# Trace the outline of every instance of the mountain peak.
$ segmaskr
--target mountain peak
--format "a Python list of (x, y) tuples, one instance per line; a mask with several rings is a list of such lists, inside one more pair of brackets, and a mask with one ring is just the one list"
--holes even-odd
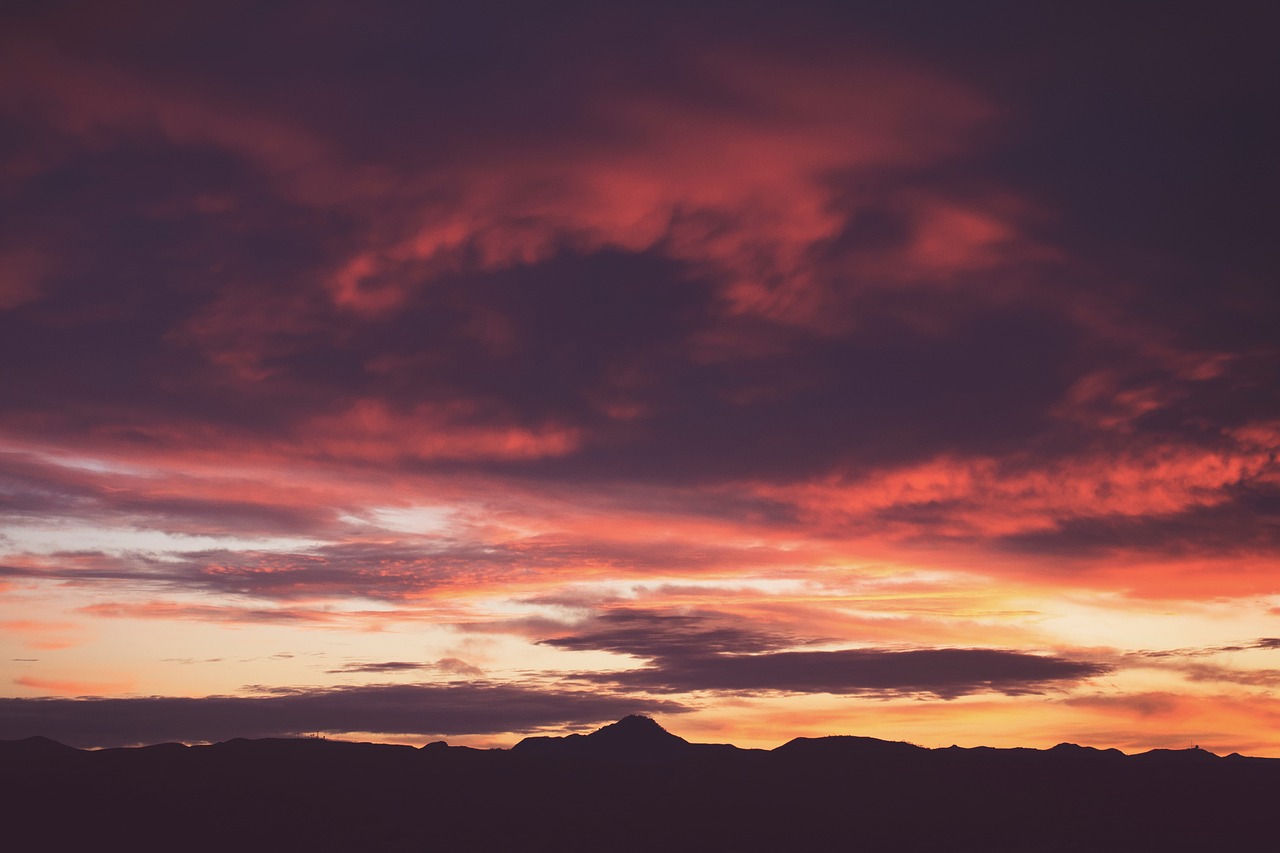
[(24, 757), (70, 755), (80, 754), (81, 750), (43, 736), (34, 736), (15, 740), (0, 741), (0, 749), (4, 750), (6, 755), (17, 757)]
[(688, 743), (684, 739), (672, 734), (651, 718), (643, 715), (630, 715), (611, 724), (604, 726), (587, 736), (593, 740), (637, 743)]
[(555, 754), (565, 756), (624, 759), (643, 762), (670, 758), (690, 748), (688, 741), (667, 731), (653, 719), (639, 715), (630, 715), (584, 736), (575, 734), (564, 737), (537, 736), (525, 738), (512, 749), (528, 754)]

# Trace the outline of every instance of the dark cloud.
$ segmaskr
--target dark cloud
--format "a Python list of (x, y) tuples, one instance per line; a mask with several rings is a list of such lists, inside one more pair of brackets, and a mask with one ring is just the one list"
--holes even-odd
[(1192, 647), (1157, 650), (1145, 650), (1131, 653), (1132, 657), (1143, 659), (1190, 658), (1202, 657), (1226, 653), (1256, 650), (1280, 650), (1280, 638), (1261, 638), (1251, 641), (1227, 645)]
[[(124, 20), (71, 27), (68, 12), (19, 14), (8, 116), (24, 164), (0, 186), (22, 245), (54, 257), (32, 301), (0, 313), (8, 405), (16, 431), (80, 441), (90, 432), (140, 447), (187, 445), (194, 426), (245, 445), (298, 441), (312, 420), (367, 397), (409, 418), (419, 405), (465, 408), (460, 426), (539, 429), (549, 420), (583, 431), (582, 446), (535, 461), (489, 460), (483, 467), (554, 479), (793, 478), (935, 457), (1063, 447), (1049, 412), (1073, 381), (1097, 363), (1134, 362), (1154, 331), (1177, 347), (1257, 351), (1278, 309), (1254, 280), (1274, 267), (1251, 200), (1261, 191), (1239, 140), (1268, 152), (1255, 104), (1271, 91), (1269, 50), (1211, 51), (1206, 45), (1259, 44), (1248, 15), (1214, 17), (1110, 12), (1104, 29), (1090, 15), (990, 3), (996, 31), (965, 15), (799, 4), (793, 10), (666, 7), (664, 16), (573, 4), (574, 14), (417, 10), (386, 4), (356, 16), (336, 8), (295, 33), (298, 15), (280, 12), (244, 29), (233, 11), (176, 16), (159, 3), (136, 6), (151, 38)], [(827, 65), (857, 43), (896, 80), (928, 68), (1001, 118), (984, 138), (970, 139), (977, 117), (916, 133), (938, 109), (903, 100), (902, 152), (925, 136), (957, 149), (833, 167), (809, 180), (837, 226), (797, 248), (792, 268), (777, 270), (775, 234), (750, 230), (759, 200), (700, 205), (662, 196), (686, 164), (663, 158), (664, 122), (772, 138), (799, 107), (704, 71), (716, 55), (748, 44), (785, 68)], [(1030, 196), (1008, 219), (1052, 251), (1029, 260), (1003, 248), (989, 264), (929, 243), (921, 193), (973, 213), (982, 199)], [(1182, 439), (1265, 410), (1271, 383), (1253, 381), (1242, 413), (1240, 377), (1273, 378), (1275, 354), (1146, 418), (1148, 428)], [(786, 305), (785, 279), (808, 279), (846, 324), (815, 330), (735, 308), (727, 289), (741, 275), (759, 275)], [(173, 500), (117, 509), (175, 524), (296, 529), (325, 521), (252, 504), (206, 505)], [(570, 216), (575, 181), (598, 182), (611, 173), (632, 179), (653, 210), (626, 211), (623, 221), (661, 219), (645, 240), (616, 224), (611, 206)], [(374, 268), (357, 292), (403, 296), (395, 311), (360, 314), (334, 304), (327, 283), (354, 258)], [(411, 256), (415, 228), (460, 210), (477, 216), (445, 260)], [(515, 198), (474, 212), (470, 171), (509, 165)], [(680, 247), (690, 221), (708, 246), (738, 234), (732, 270)], [(943, 261), (885, 287), (880, 252), (904, 263), (921, 244)], [(661, 103), (638, 141), (603, 103)], [(1146, 317), (1117, 345), (1075, 309), (1103, 303), (1115, 324)], [(393, 452), (380, 463), (472, 466), (475, 460), (402, 458)], [(1159, 258), (1146, 270), (1128, 258), (1134, 239)], [(1189, 84), (1176, 100), (1153, 96), (1171, 77)], [(71, 500), (24, 491), (18, 503)], [(581, 166), (540, 173), (540, 158)], [(707, 358), (706, 340), (736, 340)], [(300, 456), (331, 453), (301, 443)]]
[(279, 690), (269, 695), (248, 696), (104, 698), (0, 698), (0, 740), (42, 735), (78, 747), (107, 747), (167, 742), (214, 742), (237, 737), (297, 736), (309, 733), (367, 732), (390, 735), (444, 736), (528, 732), (542, 728), (595, 725), (633, 713), (674, 714), (688, 710), (676, 702), (633, 697), (600, 691), (563, 690), (475, 682), (465, 683), (367, 686), (335, 689)]
[(794, 650), (795, 646), (823, 642), (762, 628), (740, 618), (717, 613), (669, 614), (632, 610), (619, 610), (599, 615), (573, 633), (540, 641), (544, 644), (571, 650), (603, 650), (649, 659), (649, 665), (633, 670), (582, 675), (584, 679), (636, 689), (669, 692), (707, 691), (752, 693), (773, 692), (884, 695), (930, 695), (943, 698), (988, 691), (1014, 695), (1073, 685), (1112, 670), (1111, 665), (1002, 649), (890, 649)]
[(998, 540), (1001, 546), (1015, 552), (1075, 556), (1096, 556), (1119, 552), (1153, 552), (1171, 556), (1275, 553), (1280, 550), (1280, 489), (1266, 482), (1257, 484), (1237, 483), (1222, 490), (1220, 502), (1192, 507), (1177, 513), (1137, 515), (1096, 515), (1062, 519), (1049, 529), (1011, 534)]
[(1269, 689), (1280, 687), (1280, 669), (1244, 667), (1232, 664), (1234, 657), (1219, 657), (1226, 655), (1233, 656), (1242, 652), (1280, 650), (1280, 638), (1261, 638), (1232, 644), (1135, 651), (1125, 654), (1119, 665), (1158, 668), (1178, 673), (1191, 682), (1229, 684), (1245, 687), (1259, 687)]
[(1088, 679), (1111, 671), (1111, 665), (1002, 649), (847, 649), (831, 651), (790, 651), (745, 655), (683, 655), (658, 658), (652, 665), (636, 670), (585, 676), (591, 680), (637, 689), (671, 692), (710, 691), (733, 693), (821, 693), (882, 696), (924, 695), (947, 699), (982, 691), (1018, 695), (1074, 686)]
[(78, 583), (129, 581), (145, 586), (166, 586), (216, 594), (250, 595), (263, 599), (286, 600), (356, 596), (399, 602), (425, 590), (521, 579), (532, 580), (558, 571), (567, 575), (584, 566), (609, 565), (626, 572), (697, 571), (731, 562), (743, 565), (765, 564), (778, 552), (765, 548), (746, 550), (697, 542), (633, 542), (583, 537), (534, 537), (514, 543), (450, 537), (388, 535), (378, 540), (319, 545), (307, 551), (214, 549), (173, 552), (162, 557), (150, 552), (130, 551), (115, 553), (96, 551), (61, 552), (0, 562), (0, 576), (71, 581)]
[(357, 673), (383, 673), (425, 670), (433, 670), (450, 673), (458, 676), (483, 677), (485, 673), (478, 667), (458, 658), (448, 657), (432, 662), (417, 662), (395, 661), (353, 663), (325, 671), (330, 674)]
[(1067, 697), (1062, 701), (1067, 705), (1113, 709), (1130, 712), (1141, 718), (1150, 717), (1160, 717), (1174, 714), (1183, 708), (1186, 698), (1174, 693), (1152, 691), (1134, 694), (1096, 694)]
[(354, 663), (326, 671), (332, 674), (355, 672), (378, 673), (407, 671), (429, 669), (432, 665), (428, 663), (395, 661), (381, 662)]
[(1221, 683), (1272, 689), (1280, 687), (1280, 669), (1261, 669), (1253, 670), (1199, 663), (1197, 664), (1188, 664), (1177, 667), (1188, 680), (1195, 682)]
[[(529, 424), (549, 415), (602, 428), (600, 408), (641, 405), (670, 413), (642, 434), (605, 428), (604, 446), (638, 445), (638, 457), (617, 457), (637, 471), (653, 465), (657, 448), (687, 448), (669, 463), (668, 477), (692, 464), (722, 469), (779, 424), (768, 422), (720, 452), (729, 422), (760, 423), (758, 413), (718, 402), (741, 389), (815, 370), (821, 385), (794, 402), (782, 427), (823, 434), (793, 444), (826, 461), (841, 433), (885, 430), (834, 408), (856, 399), (883, 422), (920, 413), (922, 424), (949, 422), (956, 435), (967, 416), (955, 401), (1001, 388), (1006, 397), (1043, 387), (1006, 374), (1041, 365), (1040, 355), (1012, 359), (997, 350), (956, 361), (973, 337), (994, 346), (1003, 336), (982, 327), (954, 341), (891, 339), (724, 368), (690, 365), (688, 340), (724, 315), (713, 274), (699, 273), (660, 244), (620, 252), (607, 241), (580, 248), (555, 220), (558, 187), (547, 191), (552, 223), (524, 223), (533, 234), (565, 242), (548, 256), (463, 275), (392, 258), (411, 231), (385, 223), (421, 217), (421, 204), (439, 190), (388, 173), (420, 174), (437, 165), (421, 144), (367, 161), (373, 141), (414, 133), (414, 119), (396, 110), (397, 132), (377, 134), (364, 122), (307, 114), (310, 100), (297, 92), (274, 104), (281, 87), (319, 92), (314, 73), (339, 74), (344, 85), (402, 92), (432, 123), (416, 129), (425, 139), (485, 151), (517, 126), (526, 145), (533, 143), (547, 111), (522, 108), (526, 103), (580, 104), (543, 128), (548, 146), (582, 145), (595, 120), (581, 104), (603, 98), (599, 82), (626, 65), (674, 69), (648, 79), (676, 105), (687, 99), (681, 88), (698, 79), (689, 62), (670, 62), (628, 41), (603, 51), (600, 38), (576, 40), (542, 20), (533, 25), (545, 37), (508, 44), (509, 34), (464, 16), (445, 15), (444, 25), (476, 36), (474, 66), (423, 67), (424, 44), (399, 39), (400, 27), (346, 29), (336, 18), (313, 28), (288, 67), (276, 68), (255, 37), (236, 34), (245, 63), (198, 65), (171, 45), (209, 37), (191, 21), (168, 21), (177, 31), (161, 46), (140, 44), (117, 59), (133, 95), (105, 108), (110, 144), (60, 163), (40, 177), (63, 192), (18, 185), (52, 211), (81, 210), (76, 247), (87, 277), (63, 273), (38, 309), (1, 318), (19, 359), (11, 403), (45, 409), (71, 394), (85, 419), (169, 420), (176, 414), (275, 436), (341, 394), (373, 395), (395, 406), (462, 398), (483, 401), (484, 417)], [(393, 315), (361, 318), (328, 306), (313, 285), (370, 244), (386, 276), (416, 279), (406, 302)], [(30, 78), (65, 64), (72, 82), (48, 83), (44, 95), (95, 115), (83, 102), (102, 43), (47, 21), (70, 52), (36, 57)], [(383, 215), (362, 226), (376, 206), (361, 196), (358, 177), (336, 190), (324, 186), (352, 164), (372, 170)], [(227, 384), (199, 364), (200, 348), (216, 363), (234, 359), (265, 382)], [(112, 317), (61, 329), (51, 318), (91, 300), (111, 306)], [(437, 16), (382, 10), (428, 40), (441, 31)], [(263, 322), (264, 293), (252, 281), (267, 281), (292, 322)], [(173, 105), (184, 87), (223, 89), (221, 98), (202, 98), (185, 111)], [(544, 73), (491, 77), (511, 60), (511, 48)], [(235, 317), (221, 312), (226, 301), (249, 287), (259, 304)], [(776, 118), (746, 98), (724, 106), (759, 124)], [(350, 52), (353, 31), (382, 57), (373, 69)], [(270, 86), (241, 77), (255, 58), (273, 67)], [(250, 129), (277, 136), (278, 151), (244, 137)], [(617, 376), (639, 371), (646, 388), (618, 388)], [(461, 252), (484, 253), (482, 223)], [(750, 211), (717, 211), (731, 231)], [(601, 136), (603, 150), (629, 151), (626, 140)], [(406, 370), (370, 375), (372, 364), (404, 363)], [(546, 86), (558, 90), (554, 99), (515, 95)], [(530, 61), (560, 43), (554, 64)], [(273, 123), (264, 119), (264, 100), (284, 113)], [(290, 173), (288, 147), (297, 148), (300, 173)], [(348, 109), (363, 110), (368, 98), (342, 99)], [(160, 132), (138, 132), (153, 112)], [(449, 91), (444, 114), (428, 106)], [(1057, 340), (1037, 328), (1027, 341)], [(609, 31), (609, 14), (588, 19)], [(1009, 412), (1000, 422), (1014, 427), (1023, 421)], [(335, 39), (343, 49), (311, 51)], [(466, 106), (478, 99), (486, 104), (483, 115)], [(467, 69), (488, 68), (470, 83)], [(998, 331), (1017, 335), (1017, 321)]]
[(585, 630), (580, 629), (571, 634), (541, 640), (542, 644), (569, 650), (600, 650), (646, 658), (666, 659), (672, 657), (733, 653), (758, 653), (801, 644), (804, 640), (786, 633), (769, 631), (738, 618), (731, 618), (712, 613), (670, 614), (626, 609), (617, 609), (599, 615), (590, 620)]
[(661, 379), (647, 399), (658, 413), (632, 430), (639, 434), (621, 450), (613, 443), (589, 446), (573, 457), (529, 463), (553, 473), (595, 476), (623, 473), (640, 480), (763, 476), (780, 479), (808, 476), (836, 467), (870, 470), (949, 453), (964, 455), (991, 453), (1027, 442), (1047, 428), (1048, 410), (1070, 383), (1077, 335), (1057, 317), (1033, 311), (995, 313), (959, 325), (943, 337), (902, 327), (892, 316), (869, 316), (870, 329), (838, 341), (808, 340), (790, 342), (784, 354), (731, 364), (688, 367)]
[(11, 519), (75, 519), (104, 526), (159, 527), (171, 532), (204, 535), (295, 535), (333, 529), (337, 508), (284, 504), (270, 498), (221, 498), (182, 494), (182, 487), (198, 488), (190, 479), (160, 482), (156, 478), (115, 472), (105, 476), (103, 472), (44, 463), (26, 454), (0, 453), (0, 507)]
[[(99, 552), (56, 553), (17, 564), (0, 564), (0, 576), (64, 580), (79, 583), (102, 582), (129, 582), (136, 587), (172, 587), (217, 594), (246, 595), (262, 599), (288, 600), (356, 596), (397, 601), (419, 592), (455, 583), (455, 574), (465, 575), (471, 583), (508, 577), (516, 556), (485, 554), (481, 545), (448, 547), (441, 554), (428, 542), (356, 543), (321, 547), (311, 552), (238, 551), (230, 549), (184, 552), (165, 559), (141, 552), (110, 554)], [(475, 554), (475, 562), (468, 561), (468, 554)], [(270, 618), (274, 611), (260, 611)], [(280, 618), (293, 618), (282, 612)]]

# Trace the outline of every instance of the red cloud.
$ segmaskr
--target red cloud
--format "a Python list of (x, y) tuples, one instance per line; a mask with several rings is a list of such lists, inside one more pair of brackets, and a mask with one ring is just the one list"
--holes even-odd
[(346, 459), (383, 462), (406, 458), (431, 459), (521, 459), (563, 455), (575, 449), (581, 440), (581, 430), (549, 424), (541, 429), (466, 422), (476, 414), (476, 406), (463, 400), (449, 405), (420, 405), (400, 414), (378, 400), (359, 400), (338, 415), (318, 417), (301, 429), (303, 446), (311, 447), (319, 454)]
[(480, 142), (451, 162), (447, 173), (414, 176), (427, 200), (412, 219), (380, 220), (365, 246), (332, 271), (328, 285), (335, 302), (362, 315), (376, 316), (400, 306), (407, 294), (437, 274), (464, 268), (496, 269), (537, 262), (566, 246), (582, 252), (612, 247), (634, 252), (652, 250), (699, 268), (721, 281), (728, 311), (829, 332), (847, 325), (844, 288), (825, 275), (814, 255), (864, 209), (891, 204), (911, 232), (907, 244), (846, 263), (835, 275), (858, 288), (947, 281), (956, 274), (1003, 264), (1027, 252), (1005, 201), (950, 197), (915, 188), (904, 191), (875, 186), (884, 174), (936, 165), (967, 149), (996, 111), (975, 94), (949, 81), (884, 58), (803, 62), (775, 57), (721, 53), (687, 63), (688, 91), (715, 91), (716, 105), (679, 91), (637, 88), (601, 95), (591, 108), (589, 130), (574, 136), (532, 139), (520, 149)]
[(247, 158), (280, 183), (281, 189), (311, 203), (332, 203), (347, 195), (359, 182), (351, 174), (338, 168), (325, 142), (279, 116), (206, 92), (197, 93), (175, 81), (163, 81), (130, 73), (113, 64), (90, 61), (67, 53), (52, 43), (28, 34), (5, 39), (0, 75), (0, 106), (34, 105), (43, 119), (71, 134), (96, 143), (110, 136), (147, 137), (158, 133), (172, 143), (183, 145), (215, 145)]

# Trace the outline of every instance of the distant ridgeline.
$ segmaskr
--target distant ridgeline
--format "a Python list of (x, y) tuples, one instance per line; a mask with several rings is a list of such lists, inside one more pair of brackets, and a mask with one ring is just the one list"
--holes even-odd
[(1280, 760), (1215, 755), (1198, 749), (1154, 751), (1136, 755), (1065, 744), (1049, 749), (930, 749), (861, 737), (799, 738), (770, 751), (686, 742), (647, 718), (631, 716), (588, 735), (526, 738), (510, 750), (478, 750), (437, 742), (420, 748), (314, 739), (237, 740), (197, 748), (172, 744), (84, 752), (43, 738), (0, 742), (0, 813), (7, 850), (82, 850), (87, 849), (285, 851), (641, 851), (1261, 851), (1280, 850), (1280, 824), (1274, 808), (1280, 793)]

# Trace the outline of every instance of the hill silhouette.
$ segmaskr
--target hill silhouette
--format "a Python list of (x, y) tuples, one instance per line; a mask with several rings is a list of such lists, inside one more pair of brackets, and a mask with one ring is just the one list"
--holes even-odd
[(119, 840), (133, 850), (556, 850), (1182, 851), (1275, 849), (1277, 832), (1271, 810), (1280, 784), (1280, 760), (1216, 755), (1200, 749), (1156, 750), (1136, 755), (1063, 743), (1051, 749), (929, 748), (862, 737), (797, 738), (770, 751), (688, 742), (645, 717), (632, 716), (585, 735), (527, 738), (508, 750), (480, 750), (438, 742), (419, 748), (318, 739), (233, 740), (206, 746), (167, 744), (127, 749), (79, 750), (42, 738), (0, 742), (0, 813), (11, 849), (74, 849)]

